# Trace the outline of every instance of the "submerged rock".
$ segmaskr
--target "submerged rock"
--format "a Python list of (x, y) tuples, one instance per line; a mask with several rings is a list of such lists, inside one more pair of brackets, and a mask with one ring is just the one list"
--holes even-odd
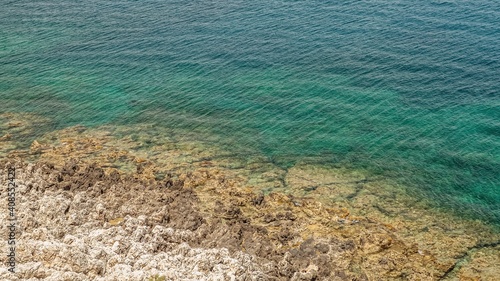
[[(219, 161), (214, 157), (208, 162), (206, 152), (186, 151), (162, 145), (149, 147), (147, 151), (162, 151), (152, 156), (140, 150), (133, 150), (141, 140), (115, 139), (105, 132), (69, 128), (60, 132), (54, 142), (42, 140), (33, 148), (39, 155), (29, 163), (18, 156), (0, 161), (0, 181), (7, 182), (7, 162), (15, 165), (17, 189), (16, 206), (18, 230), (16, 275), (8, 272), (5, 267), (0, 269), (0, 280), (406, 280), (473, 279), (492, 280), (499, 275), (498, 261), (500, 236), (482, 223), (462, 220), (443, 213), (412, 207), (404, 196), (367, 181), (359, 182), (360, 175), (327, 172), (305, 165), (298, 165), (283, 172), (267, 164), (257, 168), (253, 163), (249, 169), (228, 167), (226, 159)], [(271, 169), (268, 179), (248, 179), (257, 169)], [(265, 194), (261, 185), (288, 186)], [(0, 255), (7, 256), (7, 247), (0, 247)], [(379, 200), (386, 191), (392, 200)], [(7, 212), (0, 212), (1, 221), (7, 220)], [(42, 150), (40, 143), (53, 143)], [(310, 193), (303, 193), (310, 186), (316, 187)], [(7, 237), (6, 228), (2, 228), (0, 235)]]

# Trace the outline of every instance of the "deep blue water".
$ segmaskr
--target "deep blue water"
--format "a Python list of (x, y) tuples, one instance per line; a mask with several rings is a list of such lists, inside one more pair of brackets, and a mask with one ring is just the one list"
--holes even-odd
[(419, 196), (429, 198), (439, 205), (500, 224), (500, 2), (487, 0), (469, 1), (384, 1), (380, 0), (364, 1), (101, 1), (4, 1), (0, 10), (0, 112), (31, 112), (50, 117), (53, 123), (41, 128), (38, 133), (73, 125), (132, 124), (152, 122), (156, 125), (212, 134), (214, 141), (236, 152), (242, 149), (263, 153), (279, 165), (289, 166), (305, 157), (314, 156), (318, 163), (360, 169), (398, 183)]

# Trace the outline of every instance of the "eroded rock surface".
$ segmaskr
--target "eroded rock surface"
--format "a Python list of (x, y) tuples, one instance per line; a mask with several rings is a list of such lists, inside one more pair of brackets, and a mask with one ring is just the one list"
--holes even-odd
[[(297, 165), (285, 171), (268, 164), (244, 163), (237, 167), (229, 165), (228, 160), (215, 158), (219, 151), (202, 150), (193, 145), (188, 152), (173, 144), (149, 145), (146, 151), (131, 149), (143, 140), (117, 139), (105, 131), (88, 132), (85, 128), (75, 127), (42, 138), (25, 150), (15, 151), (0, 161), (0, 180), (6, 182), (8, 165), (16, 167), (18, 229), (17, 238), (17, 271), (15, 275), (0, 267), (0, 280), (163, 280), (258, 280), (438, 280), (442, 279), (493, 280), (498, 276), (499, 235), (483, 223), (464, 220), (409, 204), (404, 195), (395, 193), (358, 176), (321, 171), (308, 165)], [(262, 193), (264, 186), (273, 186), (276, 192)], [(0, 236), (6, 237), (7, 229), (2, 225)], [(0, 212), (1, 221), (7, 220), (7, 212)], [(7, 247), (0, 247), (0, 255), (6, 256)], [(380, 200), (382, 194), (390, 200)]]

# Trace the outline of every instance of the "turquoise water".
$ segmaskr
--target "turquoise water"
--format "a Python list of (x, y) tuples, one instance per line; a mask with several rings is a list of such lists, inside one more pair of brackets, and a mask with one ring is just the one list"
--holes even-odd
[(39, 129), (38, 133), (73, 125), (136, 124), (147, 122), (174, 129), (188, 130), (213, 137), (207, 139), (234, 151), (262, 153), (281, 166), (288, 167), (306, 157), (314, 156), (318, 163), (365, 170), (375, 175), (400, 184), (417, 196), (429, 198), (439, 205), (495, 223), (500, 223), (500, 5), (497, 1), (386, 1), (380, 0), (362, 1), (76, 1), (4, 1), (0, 10), (0, 112), (31, 112), (50, 117), (53, 123)]

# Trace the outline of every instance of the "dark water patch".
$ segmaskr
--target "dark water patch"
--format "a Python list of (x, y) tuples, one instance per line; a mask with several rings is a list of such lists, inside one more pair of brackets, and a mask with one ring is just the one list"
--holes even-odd
[(495, 126), (491, 125), (493, 126), (484, 126), (480, 129), (484, 134), (491, 135), (496, 137), (500, 137), (500, 125)]

